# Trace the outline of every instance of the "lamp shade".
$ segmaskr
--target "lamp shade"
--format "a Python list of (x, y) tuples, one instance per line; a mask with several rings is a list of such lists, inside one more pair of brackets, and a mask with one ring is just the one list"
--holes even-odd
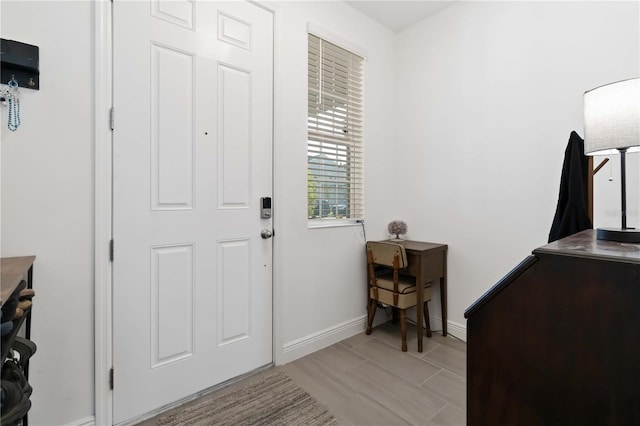
[(636, 78), (617, 82), (598, 87), (584, 93), (584, 99), (585, 154), (596, 155), (618, 153), (618, 149), (627, 148), (627, 152), (640, 151), (640, 78)]

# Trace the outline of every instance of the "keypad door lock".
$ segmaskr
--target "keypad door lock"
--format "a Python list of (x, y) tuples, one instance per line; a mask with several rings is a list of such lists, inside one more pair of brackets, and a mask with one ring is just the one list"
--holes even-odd
[(266, 219), (270, 219), (272, 216), (272, 201), (271, 197), (261, 197), (260, 202), (260, 214), (261, 218)]

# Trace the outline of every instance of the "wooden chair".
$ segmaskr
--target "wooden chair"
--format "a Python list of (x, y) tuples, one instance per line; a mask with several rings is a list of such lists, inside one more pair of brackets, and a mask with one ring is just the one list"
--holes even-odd
[[(401, 274), (408, 265), (406, 251), (402, 245), (384, 242), (367, 242), (367, 255), (369, 286), (368, 305), (368, 321), (366, 335), (371, 334), (372, 323), (379, 303), (397, 308), (400, 312), (402, 343), (402, 351), (407, 352), (406, 336), (407, 332), (406, 309), (416, 306), (417, 302), (416, 287), (416, 278)], [(427, 336), (431, 338), (428, 307), (427, 303), (431, 297), (431, 283), (426, 283), (423, 288), (424, 314)], [(416, 320), (421, 321), (421, 317)]]

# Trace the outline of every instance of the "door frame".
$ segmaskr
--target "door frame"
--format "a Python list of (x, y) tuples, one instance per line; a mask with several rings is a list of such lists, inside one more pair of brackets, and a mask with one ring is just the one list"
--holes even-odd
[[(94, 403), (95, 410), (94, 425), (113, 425), (113, 392), (111, 388), (110, 371), (113, 365), (113, 331), (112, 326), (113, 310), (112, 291), (113, 287), (112, 264), (110, 259), (113, 215), (112, 188), (113, 170), (112, 153), (113, 139), (110, 117), (113, 100), (113, 1), (94, 1), (94, 146), (95, 150), (94, 163), (94, 356)], [(278, 6), (268, 1), (248, 0), (249, 2), (270, 12), (273, 16), (273, 65), (272, 164), (272, 189), (273, 197), (277, 196), (275, 177), (275, 168), (276, 138), (279, 109), (276, 97), (280, 69), (279, 52), (279, 17), (277, 12)], [(272, 362), (277, 365), (282, 351), (275, 349), (281, 347), (280, 318), (280, 289), (276, 279), (277, 269), (275, 260), (277, 241), (274, 237), (272, 253)], [(273, 212), (277, 216), (277, 206)]]
[(94, 315), (95, 339), (94, 389), (95, 425), (112, 425), (112, 392), (110, 388), (109, 377), (112, 364), (112, 349), (113, 345), (112, 326), (112, 267), (110, 259), (110, 243), (112, 236), (112, 134), (109, 120), (112, 103), (112, 76), (113, 56), (112, 33), (112, 1), (95, 1), (94, 6), (94, 117), (95, 158), (94, 223)]

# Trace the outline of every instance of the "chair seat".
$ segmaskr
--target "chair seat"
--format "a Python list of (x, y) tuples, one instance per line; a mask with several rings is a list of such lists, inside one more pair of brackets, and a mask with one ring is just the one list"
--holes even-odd
[[(399, 283), (399, 290), (402, 289), (398, 295), (398, 300), (397, 304), (394, 304), (393, 295), (393, 281), (382, 280), (378, 279), (377, 297), (375, 297), (375, 292), (374, 288), (370, 288), (370, 298), (382, 303), (402, 309), (409, 308), (417, 304), (417, 298), (415, 285), (410, 286), (406, 283)], [(429, 283), (424, 285), (423, 296), (423, 301), (429, 301), (431, 298), (431, 283)]]
[[(399, 279), (398, 292), (401, 294), (405, 294), (410, 293), (416, 291), (415, 286), (416, 281), (415, 278), (408, 275), (399, 274)], [(394, 287), (393, 280), (393, 272), (387, 273), (377, 276), (376, 285), (380, 288), (382, 288), (393, 291)], [(425, 286), (431, 286), (431, 283), (426, 283)]]

